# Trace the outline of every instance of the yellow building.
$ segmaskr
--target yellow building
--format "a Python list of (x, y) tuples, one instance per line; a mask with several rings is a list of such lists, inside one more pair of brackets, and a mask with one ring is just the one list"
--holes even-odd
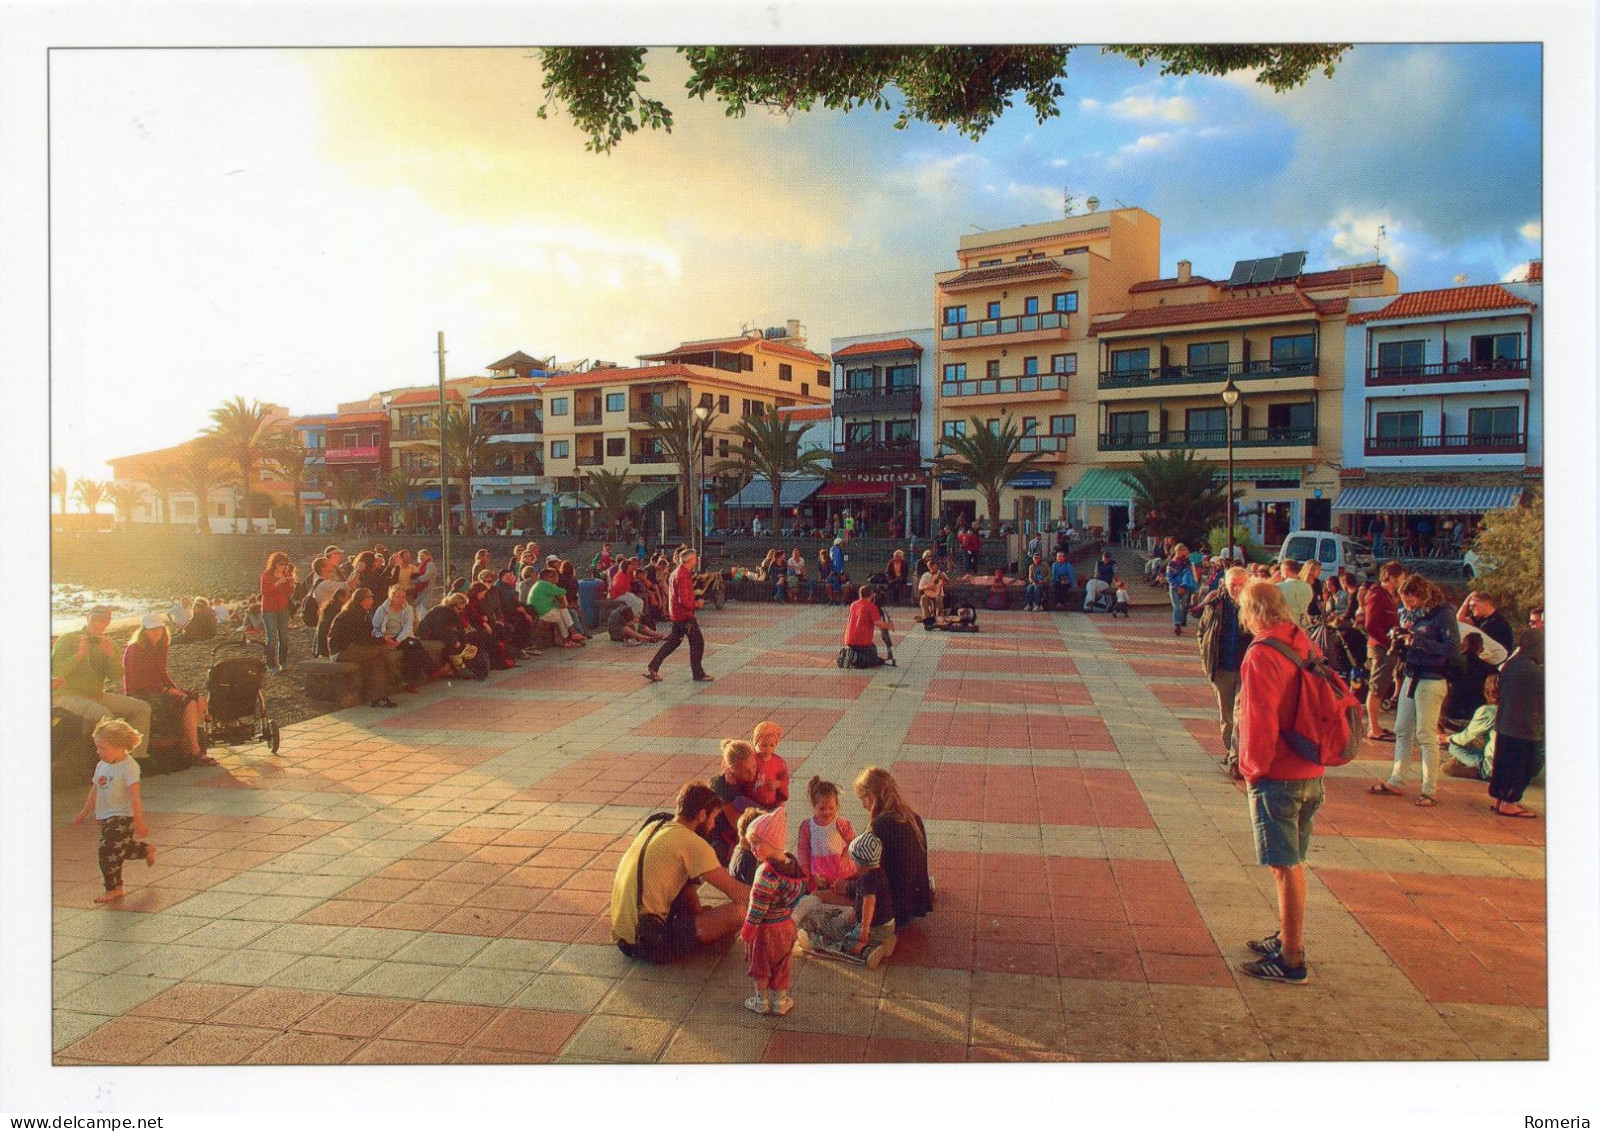
[[(1339, 489), (1346, 312), (1349, 298), (1398, 293), (1398, 278), (1380, 263), (1303, 274), (1304, 252), (1240, 262), (1226, 283), (1194, 276), (1188, 262), (1179, 262), (1177, 277), (1138, 282), (1129, 288), (1122, 309), (1093, 316), (1089, 330), (1094, 346), (1085, 375), (1097, 394), (1096, 410), (1082, 422), (1080, 443), (1073, 452), (1074, 478), (1062, 501), (1070, 516), (1115, 538), (1131, 523), (1141, 522), (1119, 473), (1138, 466), (1140, 455), (1190, 448), (1225, 468), (1231, 433), (1235, 486), (1243, 522), (1264, 545), (1274, 544), (1293, 528), (1331, 529), (1331, 504)], [(1231, 419), (1221, 394), (1230, 380), (1239, 394)]]
[[(973, 418), (995, 428), (1009, 415), (1025, 435), (1025, 449), (1046, 453), (1026, 478), (1002, 494), (1002, 521), (1048, 522), (1058, 517), (1054, 506), (1068, 482), (1067, 467), (1089, 443), (1097, 409), (1094, 375), (1097, 348), (1090, 334), (1091, 317), (1126, 307), (1130, 286), (1159, 272), (1160, 220), (1140, 208), (1123, 208), (961, 237), (957, 252), (958, 268), (935, 275), (939, 389), (938, 416), (941, 437), (967, 431)], [(943, 521), (986, 515), (986, 507), (971, 486), (949, 478), (942, 481), (937, 508)]]

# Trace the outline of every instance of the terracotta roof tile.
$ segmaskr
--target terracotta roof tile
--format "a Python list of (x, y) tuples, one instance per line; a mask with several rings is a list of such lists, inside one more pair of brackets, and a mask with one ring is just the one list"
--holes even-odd
[(1192, 275), (1188, 280), (1182, 280), (1175, 278), (1157, 279), (1136, 283), (1129, 288), (1129, 293), (1137, 293), (1194, 286), (1218, 285), (1215, 281), (1208, 278), (1196, 275)]
[(1301, 289), (1316, 289), (1326, 287), (1381, 281), (1385, 275), (1386, 268), (1381, 264), (1370, 264), (1303, 274), (1292, 281)]
[(1477, 285), (1407, 293), (1400, 295), (1379, 310), (1355, 314), (1349, 320), (1354, 324), (1377, 320), (1434, 316), (1492, 310), (1531, 308), (1532, 303), (1515, 295), (1499, 285)]
[(897, 338), (887, 340), (857, 343), (833, 352), (832, 357), (836, 360), (840, 358), (883, 354), (911, 352), (921, 354), (922, 348), (910, 338)]
[(492, 371), (502, 369), (509, 369), (524, 366), (541, 366), (545, 363), (540, 359), (534, 358), (519, 350), (504, 358), (487, 366), (486, 369)]
[[(439, 396), (438, 389), (420, 389), (400, 394), (390, 400), (390, 407), (398, 407), (418, 404), (437, 403)], [(447, 387), (445, 395), (447, 401), (459, 402), (462, 398), (457, 390)]]
[(1074, 273), (1059, 258), (1046, 257), (1041, 259), (1027, 260), (1022, 262), (969, 269), (941, 283), (944, 287), (963, 286), (996, 283), (1043, 274), (1056, 275)]
[(811, 351), (781, 342), (749, 336), (736, 338), (685, 344), (668, 351), (652, 355), (637, 355), (641, 361), (671, 361), (694, 355), (715, 352), (741, 353), (748, 352), (759, 346), (765, 352), (823, 365), (827, 365), (828, 359)]
[(1204, 324), (1265, 318), (1285, 315), (1319, 313), (1318, 305), (1302, 293), (1289, 293), (1203, 303), (1190, 303), (1135, 310), (1114, 321), (1097, 322), (1091, 330), (1092, 334), (1186, 324)]
[(518, 383), (492, 386), (473, 394), (473, 399), (488, 397), (523, 395), (537, 392), (540, 386), (532, 382), (520, 382)]
[(805, 406), (791, 406), (781, 407), (776, 410), (778, 414), (788, 419), (803, 421), (819, 420), (828, 419), (833, 411), (830, 405), (807, 405)]
[(380, 411), (341, 414), (329, 421), (329, 426), (338, 427), (353, 424), (388, 422), (389, 418), (387, 413)]

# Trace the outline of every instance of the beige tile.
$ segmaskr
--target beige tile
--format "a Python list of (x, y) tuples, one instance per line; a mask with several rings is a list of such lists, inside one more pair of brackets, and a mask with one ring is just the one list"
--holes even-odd
[(1059, 978), (1022, 974), (1010, 974), (987, 971), (973, 971), (971, 978), (971, 1004), (1035, 1010), (1055, 1008), (1061, 1001), (1061, 984)]
[(661, 1063), (758, 1063), (771, 1039), (772, 1027), (747, 1027), (713, 1023), (689, 1017), (673, 1034), (660, 1058)]
[(676, 982), (654, 982), (629, 978), (621, 980), (596, 1008), (597, 1013), (680, 1021), (687, 1017), (704, 991), (700, 984)]
[(559, 1061), (570, 1057), (614, 1063), (653, 1063), (662, 1054), (676, 1027), (674, 1023), (657, 1019), (610, 1015), (596, 1015), (585, 1021), (563, 1047)]
[(508, 1006), (537, 976), (529, 972), (477, 967), (465, 967), (454, 971), (425, 995), (429, 1001), (446, 1001), (502, 1007)]
[(615, 985), (615, 980), (571, 975), (540, 974), (509, 1004), (518, 1008), (587, 1013), (593, 1012)]
[(989, 1046), (1047, 1050), (1059, 1049), (1066, 1027), (1066, 1018), (1060, 1010), (1031, 1010), (994, 1006), (974, 1005), (971, 1017), (971, 1043)]
[(950, 1004), (965, 1011), (970, 1002), (973, 971), (940, 968), (904, 966), (896, 965), (891, 961), (887, 966), (883, 987), (886, 998), (902, 998)]
[(880, 1000), (872, 1034), (875, 1038), (967, 1044), (972, 1028), (967, 1008), (914, 999)]

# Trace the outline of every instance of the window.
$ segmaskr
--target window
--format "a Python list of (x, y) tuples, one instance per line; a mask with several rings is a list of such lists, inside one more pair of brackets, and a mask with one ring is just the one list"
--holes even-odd
[(986, 378), (994, 379), (1000, 377), (1000, 362), (997, 360), (988, 360), (986, 364), (985, 374)]
[(816, 382), (819, 386), (824, 388), (829, 387), (829, 371), (826, 369), (818, 369), (815, 371), (816, 377)]
[(1517, 333), (1473, 336), (1470, 341), (1470, 358), (1475, 364), (1484, 365), (1497, 361), (1510, 360), (1519, 360), (1521, 355), (1520, 343), (1521, 336)]
[(1192, 445), (1203, 443), (1226, 443), (1227, 413), (1225, 407), (1188, 408), (1185, 415), (1186, 442)]
[(1000, 317), (1001, 313), (1001, 304), (997, 301), (992, 301), (987, 304), (987, 310), (986, 317), (992, 319)]
[(784, 363), (780, 363), (778, 368), (779, 370), (779, 380), (785, 382), (793, 382), (793, 368), (791, 364)]
[(1272, 337), (1270, 345), (1270, 355), (1273, 368), (1309, 368), (1316, 361), (1316, 340), (1314, 334), (1293, 335)]
[(708, 392), (704, 392), (699, 395), (698, 407), (709, 409), (713, 407), (714, 401), (714, 397), (712, 393)]
[(948, 420), (943, 422), (942, 429), (943, 436), (948, 437), (960, 437), (966, 435), (966, 421), (962, 420)]
[(846, 386), (849, 391), (869, 391), (873, 388), (874, 369), (870, 368), (853, 369), (846, 372)]
[(569, 441), (563, 440), (553, 440), (550, 444), (550, 455), (552, 459), (563, 459), (568, 458), (570, 451), (570, 446)]
[(811, 394), (811, 389), (810, 384), (806, 382), (802, 382), (800, 386), (800, 395), (804, 397), (809, 397)]
[(1024, 299), (1024, 314), (1037, 314), (1039, 311), (1039, 301), (1038, 296), (1029, 296)]
[(989, 418), (986, 422), (989, 432), (994, 435), (1000, 435), (1000, 420), (997, 418)]
[(872, 444), (874, 427), (872, 421), (857, 421), (848, 423), (845, 429), (845, 436), (846, 444), (852, 446), (866, 446)]
[(966, 321), (967, 307), (963, 306), (946, 306), (943, 313), (945, 325), (959, 324)]
[(1052, 310), (1057, 312), (1068, 313), (1076, 312), (1078, 308), (1078, 291), (1056, 293), (1052, 295)]
[(551, 416), (564, 416), (568, 414), (568, 407), (569, 403), (568, 398), (564, 396), (551, 398), (549, 402), (549, 412)]
[(728, 457), (729, 453), (729, 442), (727, 438), (718, 439), (718, 453), (719, 457), (724, 458)]
[(626, 437), (620, 438), (607, 438), (605, 441), (605, 454), (607, 457), (616, 456), (624, 456), (626, 453)]
[(1051, 366), (1050, 371), (1055, 374), (1071, 375), (1076, 373), (1077, 361), (1076, 354), (1058, 354), (1050, 356)]
[(965, 363), (946, 363), (943, 368), (943, 378), (946, 383), (965, 381), (967, 377), (967, 367)]
[(914, 420), (893, 420), (885, 423), (885, 432), (884, 439), (888, 442), (908, 442), (914, 439)]
[(1050, 434), (1057, 436), (1075, 436), (1075, 415), (1054, 415), (1049, 418), (1049, 426)]
[(1004, 260), (1000, 258), (980, 259), (977, 264), (978, 268), (1000, 265)]
[(626, 393), (621, 392), (605, 393), (605, 412), (621, 412), (626, 410)]
[(1425, 354), (1425, 342), (1421, 340), (1410, 341), (1380, 343), (1379, 348), (1379, 369), (1384, 375), (1405, 376), (1421, 375)]
[(1196, 343), (1188, 346), (1188, 366), (1191, 376), (1220, 376), (1226, 373), (1229, 361), (1229, 351), (1227, 342)]
[(1468, 415), (1468, 433), (1471, 440), (1477, 443), (1514, 443), (1520, 440), (1520, 409), (1515, 406), (1470, 409)]
[(1022, 434), (1025, 436), (1031, 436), (1037, 434), (1037, 418), (1033, 417), (1022, 417)]
[(1418, 410), (1404, 412), (1380, 412), (1375, 415), (1376, 438), (1379, 446), (1405, 446), (1420, 441), (1422, 430), (1422, 413)]
[(705, 457), (709, 457), (713, 455), (714, 449), (714, 441), (708, 437), (703, 440), (702, 452)]
[(1027, 376), (1036, 376), (1039, 372), (1039, 358), (1035, 356), (1033, 357), (1025, 357), (1023, 361), (1023, 374)]
[(1150, 369), (1150, 354), (1148, 348), (1138, 349), (1116, 350), (1111, 352), (1112, 373), (1123, 377), (1147, 376)]
[(913, 365), (890, 366), (886, 371), (886, 379), (887, 387), (891, 390), (908, 390), (917, 388), (917, 367)]
[(730, 400), (728, 395), (722, 395), (718, 397), (717, 406), (718, 413), (727, 414), (730, 410)]
[(1297, 403), (1269, 405), (1267, 411), (1267, 424), (1270, 438), (1282, 437), (1285, 432), (1303, 433), (1312, 430), (1315, 425), (1314, 406), (1310, 401)]
[(1128, 442), (1145, 442), (1149, 431), (1149, 415), (1146, 410), (1136, 412), (1113, 412), (1108, 415), (1108, 433), (1111, 437)]

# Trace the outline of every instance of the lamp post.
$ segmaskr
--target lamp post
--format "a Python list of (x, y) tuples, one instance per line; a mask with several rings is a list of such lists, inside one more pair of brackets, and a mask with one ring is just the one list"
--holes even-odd
[(1235, 535), (1234, 504), (1233, 418), (1233, 410), (1241, 395), (1230, 376), (1226, 382), (1221, 394), (1227, 414), (1226, 440), (1227, 454), (1227, 487), (1226, 536), (1225, 551), (1231, 560), (1233, 553)]
[(697, 556), (703, 556), (705, 513), (704, 499), (705, 453), (705, 440), (706, 424), (711, 414), (709, 406), (701, 405), (695, 408), (693, 415), (700, 425), (698, 438), (691, 427), (691, 438), (695, 440), (695, 445), (699, 450), (699, 469), (698, 490), (692, 494), (697, 504), (697, 511), (692, 531), (696, 535), (692, 540)]

